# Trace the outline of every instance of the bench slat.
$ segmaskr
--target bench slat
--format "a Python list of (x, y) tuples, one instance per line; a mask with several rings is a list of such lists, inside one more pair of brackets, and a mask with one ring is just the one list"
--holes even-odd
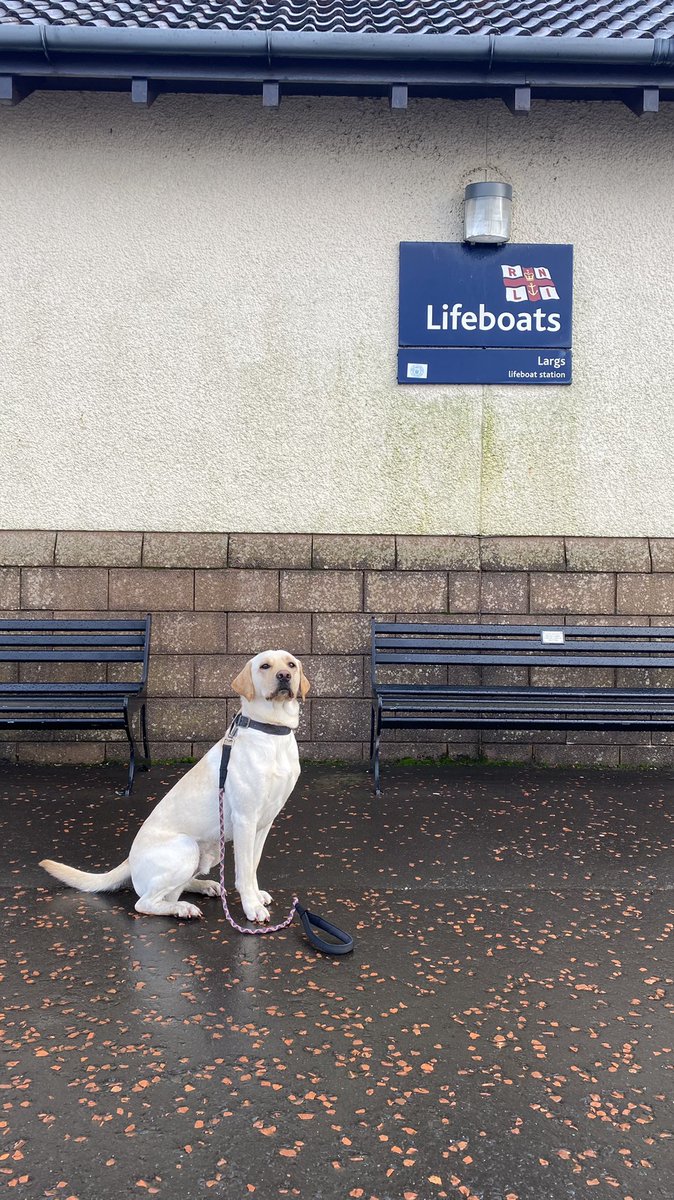
[(0, 695), (0, 713), (13, 708), (18, 709), (35, 709), (47, 706), (52, 706), (56, 708), (93, 706), (122, 707), (127, 693), (112, 693), (108, 694), (96, 693), (86, 695), (69, 693), (54, 694), (43, 692), (39, 694), (26, 694)]
[(540, 638), (504, 640), (498, 637), (482, 640), (475, 638), (449, 638), (443, 639), (426, 639), (422, 642), (404, 638), (387, 638), (378, 642), (377, 647), (379, 662), (389, 661), (389, 653), (410, 650), (420, 653), (437, 651), (444, 652), (450, 650), (462, 652), (474, 651), (494, 653), (503, 652), (509, 655), (519, 651), (553, 653), (562, 656), (567, 652), (588, 654), (609, 652), (644, 654), (648, 653), (661, 654), (668, 649), (674, 652), (674, 639), (666, 639), (646, 641), (598, 638), (592, 641), (586, 640), (580, 645), (568, 642), (552, 645), (541, 642)]
[[(537, 697), (554, 696), (572, 697), (597, 696), (614, 696), (619, 689), (620, 694), (630, 698), (649, 697), (654, 693), (674, 697), (674, 688), (656, 688), (648, 687), (634, 688), (594, 687), (553, 687), (541, 685), (534, 687), (519, 685), (475, 685), (423, 684), (423, 694), (438, 695), (450, 697), (476, 694), (488, 696), (530, 696), (534, 690)], [(419, 684), (390, 684), (378, 685), (378, 694), (384, 697), (414, 695), (419, 694)]]
[(61, 650), (57, 652), (45, 650), (31, 650), (26, 648), (14, 650), (0, 649), (0, 662), (74, 662), (144, 662), (144, 650), (105, 650)]
[(60, 694), (77, 696), (90, 694), (99, 695), (133, 694), (142, 690), (145, 685), (140, 681), (107, 682), (103, 681), (89, 683), (69, 682), (31, 682), (17, 681), (15, 682), (0, 682), (0, 701), (4, 697), (18, 695), (33, 695), (38, 698), (42, 695)]
[(376, 641), (382, 634), (417, 634), (421, 637), (438, 634), (446, 634), (450, 636), (464, 635), (476, 637), (483, 632), (485, 636), (534, 635), (540, 636), (540, 630), (561, 630), (565, 635), (586, 638), (601, 636), (608, 637), (616, 633), (622, 636), (637, 637), (674, 637), (674, 626), (570, 626), (542, 621), (535, 624), (514, 625), (492, 624), (470, 624), (462, 625), (431, 623), (387, 623), (373, 622), (373, 635)]
[(116, 630), (127, 632), (133, 631), (143, 632), (150, 627), (145, 619), (131, 620), (71, 620), (67, 618), (61, 619), (27, 620), (23, 618), (5, 618), (0, 621), (0, 629), (5, 630), (13, 630), (29, 632), (33, 630), (41, 631), (52, 630), (56, 632), (77, 631), (91, 631), (112, 632)]
[(670, 719), (654, 718), (652, 720), (604, 717), (595, 719), (589, 718), (581, 720), (572, 718), (556, 717), (552, 725), (549, 718), (529, 717), (502, 719), (496, 717), (452, 716), (451, 720), (433, 715), (425, 715), (390, 719), (383, 715), (381, 723), (382, 728), (427, 728), (431, 729), (458, 728), (519, 729), (541, 729), (562, 728), (579, 731), (583, 730), (604, 729), (666, 731), (674, 729), (674, 714)]
[(423, 651), (401, 653), (385, 652), (379, 655), (377, 661), (379, 666), (400, 665), (467, 665), (482, 666), (569, 667), (578, 666), (619, 668), (623, 667), (674, 668), (674, 653), (660, 655), (656, 663), (652, 657), (640, 655), (590, 655), (576, 651), (563, 656), (550, 652), (550, 647), (544, 646), (539, 653), (532, 652), (527, 654), (519, 652), (497, 655), (486, 652), (427, 653)]
[(15, 718), (3, 718), (3, 724), (9, 728), (24, 729), (38, 729), (42, 728), (57, 729), (64, 728), (71, 729), (126, 728), (123, 715), (115, 717), (99, 714), (89, 717), (82, 716), (78, 717), (60, 716), (56, 717), (48, 714), (43, 715), (31, 716), (22, 715)]
[(658, 696), (658, 689), (639, 697), (625, 695), (617, 688), (612, 696), (604, 693), (595, 697), (591, 695), (579, 696), (566, 696), (559, 694), (539, 697), (531, 694), (538, 689), (531, 689), (528, 695), (510, 696), (489, 696), (478, 691), (461, 696), (382, 696), (382, 706), (389, 709), (406, 707), (441, 706), (445, 708), (482, 705), (495, 709), (528, 705), (542, 709), (593, 706), (599, 708), (620, 704), (627, 707), (648, 706), (660, 708), (674, 705), (674, 696), (671, 691), (662, 689), (663, 694)]
[(10, 648), (15, 647), (31, 649), (37, 647), (54, 648), (101, 647), (134, 648), (143, 647), (145, 638), (139, 634), (78, 634), (73, 636), (56, 634), (50, 635), (41, 633), (26, 635), (8, 636), (0, 631), (0, 648)]
[(503, 714), (504, 718), (513, 713), (517, 714), (528, 712), (551, 716), (563, 712), (602, 714), (637, 713), (644, 715), (674, 715), (674, 703), (670, 701), (666, 704), (655, 706), (646, 703), (634, 705), (624, 704), (616, 701), (614, 705), (585, 702), (570, 704), (557, 703), (541, 704), (521, 702), (510, 704), (506, 702), (499, 705), (477, 700), (448, 704), (425, 704), (412, 702), (393, 706), (384, 704), (381, 711), (385, 714), (397, 714), (418, 711), (436, 714), (468, 713), (470, 712)]

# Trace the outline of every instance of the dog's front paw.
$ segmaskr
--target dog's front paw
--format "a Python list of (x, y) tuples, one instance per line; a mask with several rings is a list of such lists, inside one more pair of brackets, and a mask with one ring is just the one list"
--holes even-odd
[(262, 904), (266, 906), (271, 905), (273, 902), (272, 896), (264, 890), (259, 890), (258, 893), (259, 899)]
[(244, 900), (242, 896), (242, 905), (247, 918), (251, 921), (258, 923), (267, 923), (270, 919), (270, 914), (266, 907), (259, 900)]
[(180, 918), (203, 918), (203, 913), (197, 906), (185, 901), (178, 901), (176, 905), (175, 914)]

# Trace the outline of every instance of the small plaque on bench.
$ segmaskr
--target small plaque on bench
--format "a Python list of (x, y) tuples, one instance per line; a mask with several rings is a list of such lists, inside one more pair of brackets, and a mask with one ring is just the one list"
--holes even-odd
[(565, 638), (564, 630), (541, 630), (541, 642), (545, 645), (553, 645), (564, 644)]

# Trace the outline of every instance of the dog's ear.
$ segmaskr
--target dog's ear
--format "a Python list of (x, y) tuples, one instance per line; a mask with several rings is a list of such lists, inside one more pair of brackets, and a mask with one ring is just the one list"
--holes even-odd
[(255, 688), (252, 673), (252, 660), (249, 660), (231, 684), (232, 689), (239, 695), (249, 701), (255, 700)]
[(299, 682), (301, 700), (304, 701), (311, 687), (311, 685), (304, 673), (301, 663), (300, 664), (300, 684)]

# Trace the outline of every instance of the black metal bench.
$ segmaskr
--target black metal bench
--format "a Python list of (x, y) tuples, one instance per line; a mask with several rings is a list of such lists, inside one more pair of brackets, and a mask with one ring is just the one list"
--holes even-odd
[[(380, 795), (380, 738), (384, 729), (506, 729), (623, 730), (674, 731), (674, 688), (657, 686), (652, 671), (674, 668), (674, 627), (598, 627), (594, 626), (399, 624), (372, 622), (371, 654), (372, 685), (371, 760), (376, 790)], [(593, 686), (578, 686), (568, 671), (584, 673), (589, 668), (596, 672)], [(639, 686), (625, 686), (624, 670), (644, 672)], [(606, 672), (606, 686), (596, 685), (597, 668)]]
[[(15, 729), (125, 729), (129, 742), (128, 781), (125, 794), (130, 795), (138, 757), (140, 769), (149, 769), (150, 761), (146, 722), (146, 686), (148, 669), (151, 617), (135, 620), (0, 620), (0, 663), (17, 663), (17, 680), (0, 683), (0, 727)], [(100, 681), (86, 680), (87, 671), (78, 668), (80, 664), (95, 664), (105, 678)], [(48, 666), (49, 681), (40, 679), (43, 664)], [(142, 740), (142, 754), (138, 756), (138, 740)], [(134, 732), (134, 721), (139, 725), (139, 737)], [(63, 681), (54, 681), (54, 675), (63, 677)]]

